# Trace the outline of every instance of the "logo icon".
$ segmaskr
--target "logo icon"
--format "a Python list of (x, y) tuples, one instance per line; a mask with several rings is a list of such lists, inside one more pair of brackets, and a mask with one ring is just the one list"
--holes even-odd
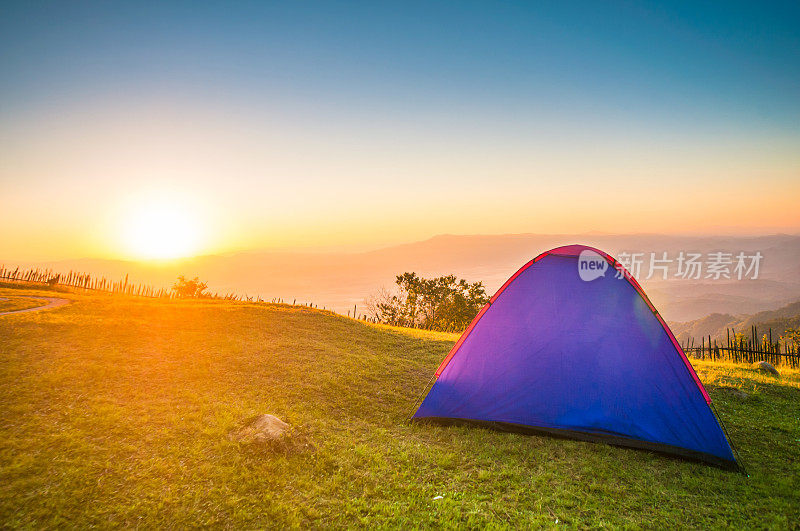
[(605, 258), (596, 252), (588, 249), (581, 251), (578, 260), (578, 270), (581, 280), (588, 282), (604, 276), (609, 266)]

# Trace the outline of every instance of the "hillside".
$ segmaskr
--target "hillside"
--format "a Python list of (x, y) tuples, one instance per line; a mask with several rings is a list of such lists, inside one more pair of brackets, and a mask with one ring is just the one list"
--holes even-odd
[(701, 337), (710, 337), (719, 341), (724, 341), (727, 337), (726, 329), (732, 329), (738, 333), (743, 333), (749, 336), (751, 327), (755, 325), (760, 336), (767, 333), (771, 329), (775, 340), (789, 328), (800, 328), (800, 300), (775, 310), (764, 311), (751, 315), (712, 314), (700, 319), (687, 322), (669, 323), (671, 329), (678, 339), (683, 343), (689, 338), (695, 338), (698, 342)]
[[(496, 432), (477, 428), (409, 425), (405, 421), (422, 389), (456, 337), (370, 325), (310, 308), (215, 301), (161, 301), (120, 297), (60, 294), (73, 302), (54, 311), (0, 316), (0, 527), (180, 527), (201, 525), (232, 528), (389, 526), (406, 528), (433, 525), (540, 527), (557, 523), (575, 527), (788, 527), (800, 519), (797, 403), (800, 398), (800, 373), (787, 372), (778, 380), (738, 367), (695, 362), (742, 455), (751, 477), (652, 453), (568, 440)], [(227, 435), (245, 419), (262, 412), (274, 413), (297, 427), (298, 446), (278, 451), (242, 448)], [(0, 289), (0, 297), (43, 294), (32, 290)], [(733, 387), (747, 392), (747, 399), (731, 391)]]

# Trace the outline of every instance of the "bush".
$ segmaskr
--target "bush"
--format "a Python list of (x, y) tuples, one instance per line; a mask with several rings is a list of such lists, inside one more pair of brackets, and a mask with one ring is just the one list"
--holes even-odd
[(481, 282), (471, 283), (451, 275), (428, 279), (417, 276), (414, 272), (407, 272), (396, 277), (397, 295), (383, 289), (369, 300), (368, 306), (373, 316), (379, 322), (398, 326), (415, 327), (442, 331), (455, 332), (464, 330), (489, 299)]
[(198, 276), (191, 280), (188, 280), (182, 275), (178, 277), (177, 282), (173, 285), (172, 289), (179, 298), (202, 298), (206, 296), (205, 290), (207, 289), (207, 283), (200, 282)]

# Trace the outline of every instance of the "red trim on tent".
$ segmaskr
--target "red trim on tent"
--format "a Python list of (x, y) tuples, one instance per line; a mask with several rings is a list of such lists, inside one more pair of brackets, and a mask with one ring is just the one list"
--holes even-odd
[(521, 267), (513, 276), (509, 278), (491, 298), (489, 302), (482, 308), (438, 367), (434, 377), (438, 378), (476, 325), (485, 313), (501, 294), (518, 276), (535, 263), (546, 256), (551, 255), (577, 257), (582, 251), (587, 250), (593, 251), (607, 260), (609, 264), (622, 274), (626, 280), (630, 283), (652, 311), (672, 342), (707, 403), (711, 404), (711, 399), (688, 359), (674, 335), (645, 293), (633, 275), (611, 256), (601, 250), (591, 247), (577, 244), (573, 244), (552, 249), (541, 254)]

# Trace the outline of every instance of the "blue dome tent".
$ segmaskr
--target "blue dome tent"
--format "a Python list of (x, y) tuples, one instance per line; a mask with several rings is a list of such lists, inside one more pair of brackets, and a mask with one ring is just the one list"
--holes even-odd
[(547, 251), (526, 264), (500, 288), (465, 331), (434, 374), (434, 382), (412, 419), (446, 422), (472, 422), (512, 431), (535, 432), (657, 451), (703, 461), (727, 468), (739, 468), (728, 440), (711, 407), (710, 398), (671, 331), (645, 295), (638, 283), (617, 261), (602, 251), (581, 245), (571, 245)]

